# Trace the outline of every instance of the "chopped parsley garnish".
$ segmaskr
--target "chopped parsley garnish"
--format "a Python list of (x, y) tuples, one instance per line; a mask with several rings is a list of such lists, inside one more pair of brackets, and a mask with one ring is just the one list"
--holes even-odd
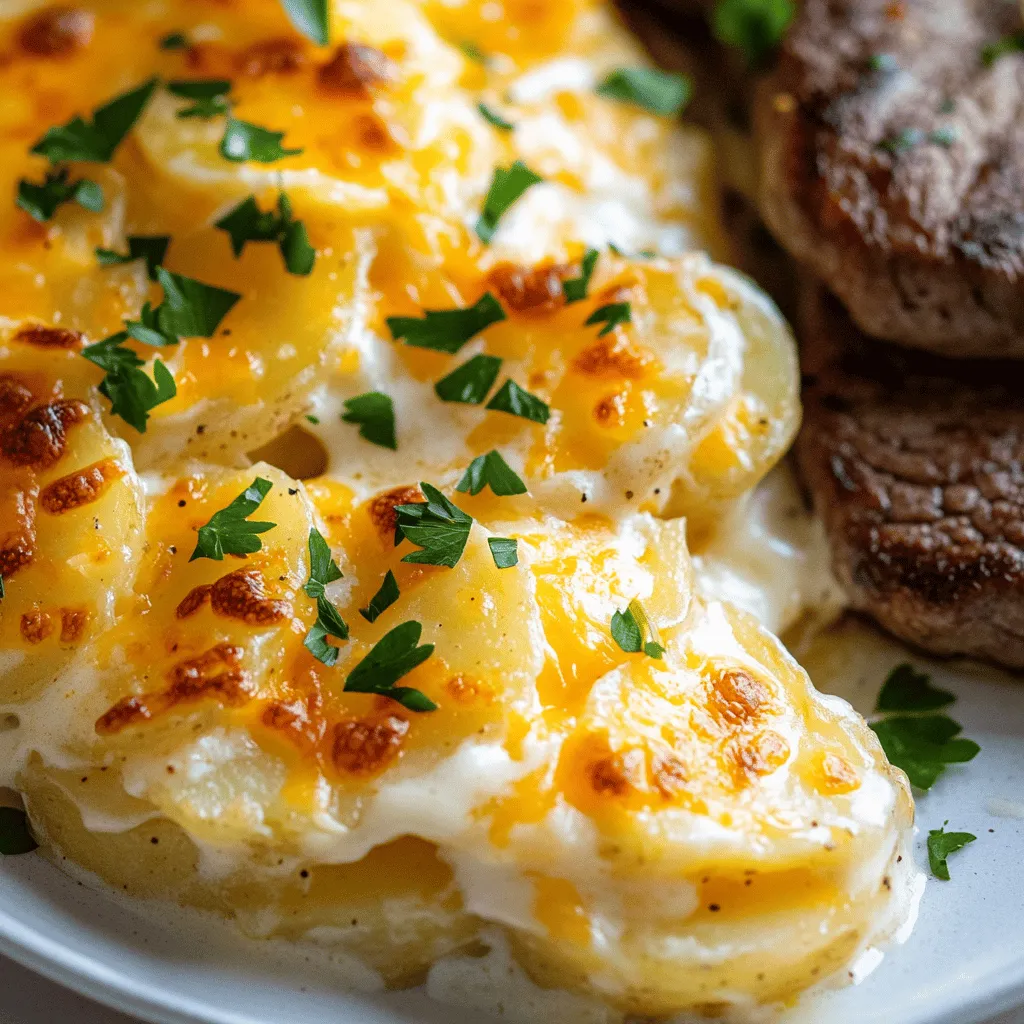
[(158, 42), (159, 48), (163, 50), (174, 50), (187, 49), (190, 44), (186, 35), (179, 31), (169, 33), (161, 38)]
[(307, 596), (316, 599), (325, 597), (325, 586), (344, 577), (331, 553), (330, 548), (322, 534), (315, 527), (311, 527), (308, 538), (308, 547), (310, 559), (309, 580), (302, 587)]
[(639, 259), (649, 260), (657, 258), (658, 253), (653, 250), (646, 249), (637, 251), (630, 253), (614, 243), (609, 241), (608, 244), (609, 249), (613, 254), (622, 258), (634, 260)]
[(60, 205), (73, 201), (91, 212), (99, 212), (103, 209), (104, 199), (101, 186), (93, 180), (81, 179), (71, 182), (67, 167), (47, 172), (41, 185), (22, 178), (18, 184), (16, 205), (40, 223), (51, 219)]
[(878, 698), (875, 710), (879, 712), (925, 712), (938, 710), (955, 702), (956, 698), (952, 693), (931, 686), (930, 675), (919, 672), (909, 663), (902, 663), (894, 668), (887, 677)]
[(382, 613), (399, 599), (400, 593), (397, 581), (392, 571), (388, 570), (380, 588), (370, 601), (367, 608), (359, 610), (360, 615), (372, 624)]
[(319, 45), (326, 46), (329, 42), (329, 11), (328, 0), (282, 0), (282, 4), (287, 15), (293, 26), (308, 38)]
[(641, 604), (636, 598), (629, 602), (626, 610), (613, 613), (610, 630), (612, 637), (620, 648), (627, 653), (642, 653), (653, 659), (660, 660), (666, 650), (659, 642), (654, 628)]
[(307, 414), (305, 418), (310, 424), (315, 425), (320, 425), (320, 419), (316, 416), (312, 414)]
[(795, 7), (792, 0), (718, 0), (712, 15), (712, 31), (716, 38), (725, 45), (735, 46), (742, 50), (749, 66), (761, 65), (780, 42), (795, 14)]
[(889, 673), (878, 698), (876, 710), (889, 716), (871, 724), (890, 762), (905, 771), (911, 783), (920, 790), (928, 790), (941, 775), (949, 764), (969, 762), (981, 749), (974, 741), (960, 737), (962, 726), (946, 715), (928, 713), (948, 706), (955, 701), (955, 696), (947, 691), (932, 687), (928, 675), (917, 671), (908, 664), (900, 664)]
[(395, 451), (397, 446), (394, 409), (392, 399), (387, 395), (380, 392), (370, 392), (344, 401), (344, 411), (341, 416), (343, 422), (360, 424), (359, 434), (367, 441)]
[(36, 849), (38, 845), (30, 830), (26, 813), (23, 810), (11, 807), (0, 807), (0, 855), (7, 856), (26, 854)]
[(421, 549), (403, 557), (403, 562), (455, 567), (463, 554), (474, 519), (457, 507), (436, 488), (426, 482), (419, 485), (428, 502), (394, 506), (397, 519), (395, 535), (396, 546), (404, 537)]
[(945, 832), (944, 827), (949, 824), (948, 820), (937, 830), (929, 830), (927, 842), (927, 848), (930, 868), (933, 876), (941, 880), (949, 881), (950, 877), (947, 861), (948, 856), (959, 851), (972, 842), (976, 841), (977, 837), (972, 834), (964, 832)]
[(138, 321), (126, 321), (126, 331), (129, 336), (145, 344), (157, 346), (176, 345), (182, 337), (212, 337), (224, 318), (242, 296), (236, 293), (167, 271), (164, 267), (155, 267), (155, 277), (164, 290), (163, 302), (154, 310), (149, 303), (144, 304)]
[(463, 41), (458, 44), (463, 54), (470, 60), (486, 67), (489, 63), (489, 57), (474, 43), (470, 41)]
[(523, 389), (509, 377), (487, 404), (486, 409), (508, 413), (541, 424), (546, 424), (550, 415), (550, 410), (547, 404), (537, 397)]
[(408, 621), (386, 633), (348, 675), (344, 688), (345, 692), (369, 693), (387, 697), (416, 712), (426, 712), (436, 710), (438, 706), (418, 689), (395, 686), (396, 682), (428, 659), (434, 651), (434, 646), (430, 644), (418, 646), (422, 630), (420, 622)]
[(878, 53), (870, 56), (867, 62), (869, 69), (878, 72), (890, 73), (900, 69), (897, 59), (891, 54), (885, 53)]
[(659, 115), (674, 116), (680, 112), (691, 96), (691, 83), (684, 75), (647, 68), (616, 68), (599, 84), (596, 91), (599, 95), (635, 105)]
[(2, 599), (6, 596), (5, 593), (4, 582), (3, 577), (4, 576), (0, 575), (0, 599)]
[(190, 562), (202, 557), (223, 561), (224, 554), (245, 555), (261, 550), (262, 544), (258, 535), (273, 529), (276, 524), (269, 522), (249, 521), (247, 517), (256, 511), (272, 488), (272, 482), (259, 477), (226, 507), (216, 512), (205, 525), (199, 528), (196, 547), (190, 558)]
[(280, 146), (286, 132), (276, 132), (251, 123), (229, 116), (226, 123), (224, 135), (221, 141), (219, 151), (224, 158), (233, 162), (246, 162), (271, 163), (284, 158), (302, 153), (302, 148), (286, 149)]
[(934, 144), (948, 148), (954, 144), (959, 138), (959, 130), (954, 126), (946, 126), (934, 130), (929, 133), (927, 137), (928, 141)]
[(349, 635), (347, 625), (326, 595), (325, 586), (341, 578), (343, 574), (332, 557), (329, 545), (317, 529), (313, 527), (309, 531), (308, 544), (310, 559), (309, 580), (303, 586), (304, 592), (317, 603), (317, 617), (304, 640), (304, 644), (313, 656), (326, 665), (332, 666), (336, 663), (340, 648), (327, 642), (328, 635), (346, 641)]
[(505, 119), (499, 114), (483, 102), (478, 102), (477, 108), (482, 117), (495, 128), (501, 131), (506, 132), (513, 131), (515, 125)]
[(878, 143), (878, 147), (894, 155), (897, 155), (918, 145), (925, 140), (925, 134), (918, 128), (909, 127), (903, 129), (894, 136), (887, 137)]
[(471, 404), (482, 404), (497, 378), (502, 361), (499, 357), (482, 354), (478, 354), (440, 380), (435, 385), (435, 393), (444, 401)]
[(128, 336), (126, 331), (82, 349), (82, 356), (104, 370), (106, 375), (99, 386), (99, 392), (111, 401), (111, 414), (119, 416), (141, 433), (145, 434), (150, 410), (176, 396), (176, 387), (173, 376), (161, 360), (154, 360), (152, 380), (141, 368), (145, 363), (135, 351), (122, 345)]
[(499, 220), (510, 207), (532, 186), (544, 180), (518, 159), (508, 168), (496, 168), (484, 204), (483, 209), (476, 225), (476, 233), (483, 242), (489, 243), (497, 229)]
[(424, 310), (424, 318), (408, 317), (388, 317), (386, 322), (394, 340), (403, 340), (407, 345), (432, 349), (450, 354), (456, 353), (470, 340), (490, 325), (506, 319), (506, 315), (498, 300), (488, 291), (471, 306), (461, 309), (439, 310)]
[(152, 78), (141, 86), (117, 97), (94, 111), (92, 121), (88, 122), (77, 116), (62, 126), (51, 127), (41, 139), (32, 147), (31, 152), (45, 157), (55, 164), (67, 161), (109, 162), (119, 145), (140, 116), (157, 85), (157, 78)]
[(128, 254), (123, 254), (111, 249), (97, 248), (95, 254), (99, 263), (104, 266), (127, 264), (141, 259), (145, 261), (148, 275), (151, 280), (156, 280), (156, 269), (163, 263), (170, 240), (170, 236), (127, 236)]
[(601, 323), (605, 325), (597, 336), (602, 337), (609, 333), (617, 326), (631, 322), (631, 304), (627, 302), (618, 302), (605, 305), (595, 310), (585, 322), (587, 326)]
[(220, 79), (208, 79), (206, 80), (184, 80), (168, 82), (167, 89), (173, 95), (193, 101), (192, 105), (177, 111), (177, 118), (193, 118), (210, 119), (228, 114), (230, 110), (230, 101), (228, 97), (232, 84), (230, 80)]
[(311, 246), (304, 223), (293, 219), (291, 203), (285, 193), (281, 192), (278, 197), (277, 210), (261, 211), (254, 196), (250, 195), (216, 222), (215, 226), (228, 233), (234, 255), (238, 257), (248, 242), (272, 242), (278, 244), (288, 272), (300, 276), (308, 275), (312, 270), (315, 260), (315, 249)]
[(487, 542), (496, 568), (501, 569), (512, 567), (518, 564), (518, 555), (517, 540), (513, 538), (490, 537)]
[(1013, 34), (1005, 35), (997, 41), (987, 45), (982, 49), (980, 57), (982, 64), (987, 67), (991, 67), (999, 58), (1013, 52), (1024, 51), (1024, 30)]
[(569, 304), (581, 301), (586, 298), (590, 282), (599, 257), (599, 250), (592, 248), (588, 248), (582, 259), (580, 277), (563, 281), (563, 291), (566, 303)]
[(318, 613), (317, 618), (304, 639), (304, 645), (311, 655), (327, 666), (335, 666), (340, 651), (339, 647), (328, 642), (327, 637), (332, 636), (345, 641), (348, 637), (347, 626), (331, 603), (325, 599), (317, 602)]
[(495, 496), (508, 496), (526, 493), (527, 488), (523, 481), (507, 463), (498, 450), (493, 450), (483, 455), (476, 457), (471, 463), (456, 488), (457, 491), (475, 496), (488, 485)]
[(963, 727), (946, 715), (895, 715), (871, 724), (890, 762), (905, 771), (911, 783), (920, 790), (928, 790), (941, 775), (949, 764), (969, 762), (981, 749), (973, 740), (958, 738)]

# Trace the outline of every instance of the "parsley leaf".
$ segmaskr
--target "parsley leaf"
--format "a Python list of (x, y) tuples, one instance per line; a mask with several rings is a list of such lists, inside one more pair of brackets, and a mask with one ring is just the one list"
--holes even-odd
[(370, 693), (384, 696), (396, 701), (412, 711), (423, 712), (436, 710), (438, 706), (419, 690), (394, 685), (397, 681), (428, 659), (434, 651), (433, 644), (418, 646), (422, 629), (420, 622), (408, 621), (386, 633), (348, 675), (344, 687), (344, 692)]
[(294, 27), (318, 45), (325, 46), (329, 44), (329, 19), (328, 0), (282, 0), (283, 7)]
[(304, 222), (291, 219), (287, 224), (279, 244), (286, 270), (290, 273), (297, 276), (306, 276), (311, 273), (315, 262), (316, 251), (310, 242)]
[(176, 96), (194, 101), (192, 105), (177, 111), (177, 118), (195, 118), (210, 119), (228, 114), (230, 110), (230, 101), (228, 97), (232, 84), (230, 80), (220, 79), (208, 79), (204, 80), (184, 80), (168, 82), (167, 90)]
[(246, 518), (255, 512), (272, 488), (272, 483), (266, 479), (257, 477), (252, 484), (226, 507), (216, 512), (205, 525), (199, 528), (196, 547), (189, 561), (204, 557), (221, 561), (225, 553), (243, 555), (261, 550), (262, 544), (258, 535), (272, 529), (276, 524), (269, 522), (250, 521)]
[(458, 44), (463, 54), (470, 60), (486, 67), (489, 63), (489, 57), (474, 43), (470, 41), (463, 41)]
[(497, 229), (498, 223), (503, 214), (532, 186), (544, 180), (518, 159), (508, 168), (496, 168), (484, 204), (482, 212), (476, 224), (476, 233), (483, 242), (489, 243)]
[(602, 337), (611, 332), (616, 326), (631, 322), (631, 304), (627, 302), (618, 302), (605, 305), (595, 310), (585, 322), (585, 326), (601, 323), (605, 325), (597, 336)]
[(154, 361), (152, 381), (141, 368), (145, 362), (131, 349), (122, 347), (122, 343), (128, 338), (127, 332), (122, 332), (83, 349), (81, 355), (105, 371), (106, 375), (99, 386), (99, 392), (111, 401), (111, 414), (119, 416), (141, 433), (145, 433), (150, 410), (176, 396), (176, 385), (170, 372), (159, 359)]
[(51, 219), (59, 206), (72, 200), (91, 212), (99, 212), (103, 209), (104, 199), (100, 184), (88, 179), (80, 179), (73, 182), (68, 181), (69, 173), (66, 167), (55, 171), (48, 171), (41, 185), (21, 178), (18, 183), (16, 205), (40, 223)]
[(420, 486), (428, 502), (395, 506), (397, 521), (395, 536), (396, 546), (404, 537), (421, 549), (403, 557), (402, 562), (438, 565), (454, 568), (463, 554), (474, 519), (449, 501), (438, 489), (427, 483), (421, 483)]
[(482, 117), (495, 128), (504, 132), (509, 132), (514, 130), (514, 124), (508, 121), (483, 102), (478, 102), (477, 108)]
[(109, 162), (117, 148), (143, 111), (157, 85), (155, 76), (136, 89), (120, 95), (94, 111), (92, 122), (88, 122), (77, 116), (62, 126), (51, 127), (41, 139), (29, 151), (45, 157), (53, 163), (72, 161)]
[(941, 775), (949, 764), (969, 762), (981, 749), (973, 740), (958, 738), (963, 727), (946, 715), (907, 716), (896, 715), (871, 724), (890, 762), (905, 771), (912, 784), (922, 790), (928, 790)]
[(315, 599), (325, 596), (325, 586), (344, 577), (331, 554), (330, 548), (325, 539), (316, 528), (312, 527), (309, 532), (308, 545), (310, 560), (310, 576), (303, 589), (307, 596)]
[(302, 148), (286, 149), (280, 145), (286, 132), (276, 132), (251, 123), (229, 116), (226, 123), (224, 135), (221, 141), (219, 151), (224, 158), (233, 162), (251, 161), (261, 163), (270, 163), (303, 152)]
[(345, 401), (341, 418), (344, 422), (360, 424), (359, 434), (367, 441), (392, 450), (397, 450), (394, 409), (392, 399), (382, 392), (369, 392)]
[(934, 711), (954, 703), (956, 699), (952, 693), (930, 686), (930, 675), (916, 671), (908, 662), (894, 667), (886, 679), (878, 698), (875, 710), (879, 712), (907, 712)]
[(236, 293), (170, 272), (158, 266), (154, 273), (164, 292), (163, 300), (157, 310), (150, 310), (148, 302), (143, 308), (139, 321), (127, 321), (126, 325), (129, 335), (147, 344), (159, 345), (177, 344), (180, 337), (212, 337), (224, 318), (242, 296)]
[(159, 48), (163, 50), (175, 50), (186, 49), (190, 46), (187, 36), (181, 32), (171, 32), (161, 38), (158, 42)]
[(367, 608), (359, 610), (360, 615), (372, 624), (384, 611), (399, 599), (400, 593), (397, 581), (392, 571), (388, 570), (380, 588), (370, 601)]
[(619, 68), (612, 71), (597, 87), (598, 94), (609, 98), (633, 104), (656, 114), (667, 116), (677, 116), (691, 96), (691, 82), (682, 74), (665, 72), (656, 69), (639, 67), (635, 68)]
[(250, 195), (215, 223), (215, 227), (222, 229), (229, 235), (234, 256), (239, 257), (247, 242), (273, 242), (279, 245), (287, 270), (293, 274), (304, 276), (310, 274), (315, 261), (315, 251), (311, 245), (303, 222), (293, 220), (291, 204), (284, 192), (278, 195), (277, 211), (261, 211), (254, 196)]
[(721, 43), (738, 47), (742, 50), (749, 65), (760, 65), (781, 40), (795, 13), (794, 0), (718, 0), (712, 16), (712, 32)]
[(95, 248), (95, 254), (99, 263), (104, 266), (127, 264), (140, 259), (145, 261), (148, 275), (151, 280), (156, 280), (156, 268), (162, 265), (170, 240), (170, 236), (127, 236), (128, 254), (123, 254), (111, 249)]
[(512, 567), (518, 564), (518, 556), (517, 539), (490, 537), (487, 541), (496, 568), (501, 569)]
[(331, 554), (329, 546), (316, 527), (311, 527), (308, 539), (310, 559), (310, 578), (302, 588), (306, 594), (317, 601), (317, 617), (304, 640), (304, 645), (314, 657), (329, 666), (334, 666), (339, 655), (339, 648), (327, 642), (327, 637), (332, 636), (345, 641), (349, 635), (347, 625), (326, 595), (325, 586), (343, 577)]
[[(625, 611), (613, 613), (611, 624), (611, 634), (616, 643), (625, 653), (643, 653), (652, 659), (661, 660), (665, 649), (658, 641), (654, 628), (639, 601), (635, 599), (630, 601)], [(645, 640), (645, 636), (651, 636), (650, 640)]]
[(995, 42), (987, 45), (982, 49), (980, 57), (982, 64), (987, 67), (991, 67), (998, 59), (1005, 55), (1013, 52), (1024, 51), (1024, 30), (1013, 34), (1005, 35)]
[(550, 414), (549, 406), (540, 399), (523, 389), (509, 377), (504, 383), (485, 408), (489, 410), (501, 411), (530, 420), (537, 423), (544, 424), (548, 421)]
[(502, 360), (493, 356), (480, 354), (473, 357), (440, 380), (435, 385), (435, 393), (444, 401), (471, 404), (481, 404), (486, 397), (498, 376)]
[(909, 127), (903, 129), (895, 135), (881, 140), (878, 144), (879, 148), (893, 155), (897, 155), (922, 143), (925, 139), (925, 135), (919, 128)]
[(507, 496), (527, 493), (527, 488), (523, 481), (507, 463), (498, 450), (493, 450), (473, 460), (456, 488), (461, 493), (468, 493), (474, 496), (481, 492), (488, 484), (495, 496)]
[(943, 126), (928, 133), (927, 140), (933, 144), (948, 148), (955, 144), (959, 138), (959, 132), (956, 126)]
[(867, 63), (868, 68), (873, 71), (887, 73), (892, 73), (899, 70), (900, 65), (897, 59), (894, 55), (887, 53), (877, 53), (869, 56)]
[(7, 856), (26, 854), (36, 849), (38, 845), (30, 830), (27, 817), (24, 811), (16, 808), (8, 807), (0, 807), (0, 854)]
[(488, 291), (471, 306), (461, 309), (439, 310), (424, 310), (424, 318), (408, 317), (388, 317), (386, 322), (394, 340), (402, 340), (410, 346), (427, 348), (452, 354), (456, 353), (471, 339), (489, 326), (506, 319), (506, 315), (498, 300)]
[(948, 856), (962, 849), (972, 842), (976, 841), (977, 837), (972, 834), (964, 832), (953, 832), (947, 833), (943, 830), (948, 823), (948, 819), (938, 830), (929, 830), (927, 845), (929, 864), (933, 876), (942, 880), (950, 881), (950, 877), (947, 861)]
[(599, 256), (599, 250), (592, 248), (588, 248), (581, 262), (581, 272), (578, 278), (563, 281), (563, 289), (566, 305), (586, 299), (589, 284)]

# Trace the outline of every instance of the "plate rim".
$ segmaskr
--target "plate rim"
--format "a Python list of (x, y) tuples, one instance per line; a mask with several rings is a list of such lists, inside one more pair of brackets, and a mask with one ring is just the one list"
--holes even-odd
[[(60, 940), (46, 936), (10, 913), (0, 904), (0, 954), (54, 983), (116, 1011), (133, 1015), (153, 1024), (267, 1024), (266, 1020), (255, 1018), (246, 1013), (226, 1012), (158, 984), (134, 985), (126, 974)], [(1023, 961), (1017, 968), (1003, 973), (983, 997), (967, 1002), (960, 1000), (947, 1006), (936, 1016), (914, 1016), (904, 1024), (980, 1024), (999, 1014), (1024, 1007), (1024, 965)]]

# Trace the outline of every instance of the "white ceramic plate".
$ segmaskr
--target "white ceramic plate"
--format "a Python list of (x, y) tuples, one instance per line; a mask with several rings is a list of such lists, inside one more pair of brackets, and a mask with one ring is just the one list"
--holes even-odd
[[(487, 1009), (503, 1009), (506, 1021), (517, 1021), (517, 1007), (489, 1007), (486, 986), (458, 1011), (434, 1003), (422, 992), (358, 994), (344, 988), (345, 969), (303, 950), (283, 951), (271, 944), (242, 941), (226, 926), (197, 915), (132, 907), (68, 878), (35, 855), (0, 860), (0, 951), (58, 982), (112, 1006), (162, 1024), (398, 1024), (480, 1024)], [(929, 881), (916, 927), (906, 944), (888, 952), (880, 966), (861, 984), (806, 1001), (783, 1017), (785, 1024), (973, 1024), (1024, 1003), (1024, 686), (986, 669), (958, 665), (932, 665), (935, 682), (960, 695), (952, 712), (983, 750), (972, 764), (950, 770), (918, 804), (918, 861), (925, 865), (924, 836), (948, 819), (950, 829), (974, 832), (978, 841), (950, 859), (952, 882)], [(885, 669), (908, 655), (872, 634), (853, 635), (846, 629), (828, 647), (831, 671), (818, 660), (815, 678), (835, 677), (825, 688), (839, 692), (868, 713)], [(1024, 1021), (1015, 1013), (1003, 1023)]]

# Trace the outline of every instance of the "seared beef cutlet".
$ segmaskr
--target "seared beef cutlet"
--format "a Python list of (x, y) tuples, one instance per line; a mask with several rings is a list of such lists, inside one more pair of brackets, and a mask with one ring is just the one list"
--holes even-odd
[(1024, 52), (1010, 44), (999, 55), (985, 49), (1008, 35), (1024, 32), (1019, 3), (1002, 0), (806, 0), (782, 47), (778, 69), (762, 89), (756, 118), (761, 145), (761, 203), (763, 214), (779, 240), (842, 299), (855, 322), (869, 335), (953, 357), (1024, 357)]
[(869, 340), (855, 328), (836, 300), (814, 285), (808, 287), (802, 315), (805, 375), (805, 418), (797, 449), (801, 471), (831, 538), (834, 568), (854, 607), (870, 614), (892, 633), (936, 653), (970, 655), (1024, 669), (1024, 364), (988, 362), (965, 363), (894, 348)]

